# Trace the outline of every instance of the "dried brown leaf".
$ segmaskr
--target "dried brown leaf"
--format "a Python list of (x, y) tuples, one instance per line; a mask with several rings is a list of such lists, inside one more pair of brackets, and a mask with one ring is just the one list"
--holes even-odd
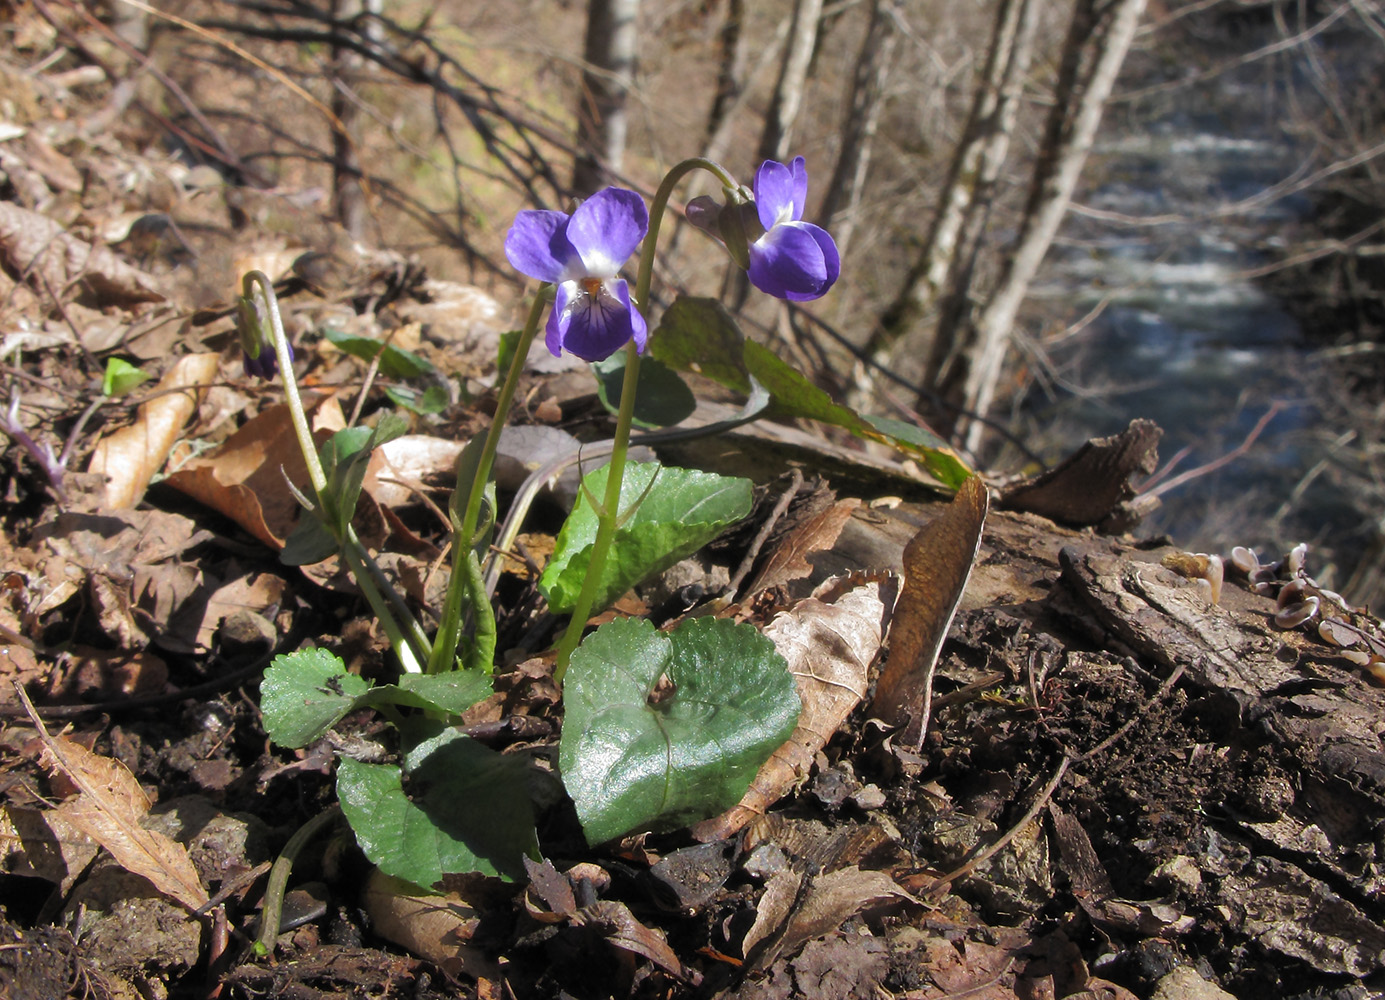
[(29, 276), (40, 293), (62, 296), (71, 284), (80, 282), (94, 293), (99, 304), (124, 305), (164, 300), (152, 276), (131, 266), (110, 250), (74, 237), (49, 218), (7, 202), (0, 202), (0, 251), (13, 273)]
[(787, 924), (799, 895), (805, 875), (797, 870), (785, 870), (776, 873), (768, 881), (756, 908), (756, 918), (741, 944), (742, 954), (748, 956), (758, 945), (783, 929)]
[(33, 711), (21, 689), (20, 696), (28, 709), (45, 746), (39, 763), (47, 769), (64, 773), (79, 789), (78, 796), (55, 809), (59, 817), (103, 846), (123, 869), (148, 879), (156, 889), (191, 910), (196, 910), (209, 900), (185, 847), (164, 835), (140, 825), (151, 804), (132, 774), (117, 761), (99, 755), (68, 739), (51, 736)]
[(107, 479), (105, 506), (111, 510), (135, 506), (153, 477), (162, 467), (172, 447), (195, 412), (211, 383), (216, 380), (219, 364), (219, 354), (205, 353), (185, 356), (177, 361), (160, 381), (152, 398), (139, 406), (135, 422), (109, 435), (99, 442), (92, 457), (88, 471), (105, 475)]
[(486, 905), (457, 890), (444, 895), (418, 893), (405, 883), (384, 874), (375, 869), (371, 874), (362, 892), (361, 906), (369, 916), (376, 933), (416, 955), (434, 962), (451, 976), (496, 977), (498, 973), (494, 960), (481, 948), (471, 943)]
[(974, 564), (988, 508), (988, 489), (977, 476), (964, 483), (954, 498), (937, 518), (922, 528), (904, 549), (905, 580), (894, 613), (889, 635), (889, 653), (878, 682), (872, 709), (879, 718), (902, 729), (901, 745), (920, 747), (930, 714), (933, 672), (944, 640)]
[(807, 558), (813, 553), (831, 549), (852, 513), (860, 504), (860, 499), (848, 498), (832, 504), (795, 525), (780, 541), (766, 559), (763, 567), (753, 583), (745, 592), (747, 597), (767, 588), (810, 576), (815, 570)]
[(686, 970), (660, 931), (650, 928), (638, 921), (624, 904), (607, 900), (600, 900), (595, 903), (582, 908), (571, 918), (575, 926), (585, 926), (596, 930), (615, 947), (645, 957), (673, 975), (686, 979), (694, 974)]
[[(284, 482), (285, 474), (300, 490), (309, 490), (308, 476), (287, 406), (274, 406), (252, 419), (217, 448), (193, 460), (167, 478), (168, 484), (227, 516), (271, 548), (282, 549), (301, 508)], [(315, 441), (320, 444), (345, 425), (345, 417), (334, 397), (305, 397)]]
[(743, 947), (747, 955), (754, 946), (765, 942), (753, 964), (753, 968), (764, 968), (782, 954), (791, 954), (808, 941), (834, 930), (851, 917), (866, 910), (887, 907), (895, 909), (908, 905), (922, 907), (922, 902), (903, 889), (887, 872), (848, 867), (812, 878), (805, 887), (791, 878), (776, 876), (767, 888), (760, 906), (765, 909), (766, 923), (779, 919), (786, 899), (792, 894), (786, 918), (782, 919), (777, 930), (762, 926), (760, 913)]
[(872, 583), (849, 590), (832, 604), (810, 597), (775, 618), (765, 630), (795, 676), (802, 709), (795, 731), (760, 769), (740, 803), (724, 814), (694, 825), (693, 836), (703, 842), (725, 839), (759, 815), (806, 777), (817, 754), (866, 694), (869, 669), (880, 648), (888, 610), (880, 595), (881, 584)]
[(0, 857), (4, 857), (7, 874), (39, 878), (55, 883), (65, 895), (97, 854), (99, 845), (52, 810), (40, 810), (12, 805), (0, 808)]

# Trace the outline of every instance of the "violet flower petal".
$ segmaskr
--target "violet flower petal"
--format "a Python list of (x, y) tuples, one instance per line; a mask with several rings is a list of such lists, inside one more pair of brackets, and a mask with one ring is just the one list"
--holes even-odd
[(632, 306), (627, 282), (622, 279), (607, 280), (585, 279), (578, 281), (565, 281), (558, 286), (553, 311), (546, 329), (546, 343), (552, 353), (559, 355), (566, 350), (587, 361), (602, 361), (633, 339), (637, 349), (642, 352), (647, 341), (647, 323)]
[[(766, 231), (772, 230), (779, 223), (797, 220), (801, 215), (801, 206), (797, 217), (794, 213), (795, 177), (790, 168), (775, 161), (767, 160), (759, 168), (753, 182), (754, 198), (760, 222)], [(806, 195), (806, 170), (803, 174), (803, 186)], [(801, 166), (802, 156), (793, 161)]]
[(820, 297), (829, 289), (839, 275), (840, 265), (838, 253), (830, 235), (815, 225), (799, 222), (787, 222), (774, 227), (750, 247), (749, 279), (756, 287), (770, 295), (795, 301), (804, 301)]
[(647, 233), (648, 213), (643, 200), (636, 192), (618, 188), (605, 188), (584, 201), (574, 212), (567, 225), (566, 236), (580, 257), (583, 273), (567, 272), (565, 279), (582, 277), (613, 278)]
[(567, 236), (569, 216), (561, 212), (542, 210), (526, 210), (518, 213), (505, 241), (506, 258), (515, 269), (526, 276), (547, 282), (557, 282), (564, 279), (566, 268), (580, 257)]

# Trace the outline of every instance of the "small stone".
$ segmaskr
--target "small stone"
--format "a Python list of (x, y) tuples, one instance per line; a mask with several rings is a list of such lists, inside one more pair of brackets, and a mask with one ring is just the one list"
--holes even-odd
[(1150, 1000), (1237, 1000), (1234, 996), (1203, 978), (1193, 967), (1184, 965), (1174, 969), (1160, 980)]
[(887, 800), (884, 792), (876, 784), (867, 784), (851, 796), (851, 801), (859, 808), (863, 810), (882, 809), (886, 804)]
[(761, 844), (752, 850), (742, 863), (742, 871), (750, 878), (761, 881), (769, 879), (771, 876), (790, 869), (791, 865), (787, 855), (780, 847), (772, 844)]
[(271, 649), (277, 638), (277, 632), (274, 625), (262, 616), (252, 611), (243, 609), (226, 616), (222, 621), (217, 633), (219, 648), (223, 656), (233, 661), (242, 658), (261, 654)]
[(1157, 887), (1175, 890), (1188, 894), (1193, 894), (1201, 887), (1202, 879), (1200, 870), (1193, 858), (1185, 855), (1178, 855), (1162, 863), (1152, 872), (1150, 882)]

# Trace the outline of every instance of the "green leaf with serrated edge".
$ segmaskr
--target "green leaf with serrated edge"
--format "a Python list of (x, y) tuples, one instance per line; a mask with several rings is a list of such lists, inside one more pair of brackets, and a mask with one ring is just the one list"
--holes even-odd
[(378, 371), (387, 377), (406, 379), (431, 374), (435, 369), (433, 365), (415, 353), (377, 340), (328, 328), (323, 331), (324, 337), (343, 351), (367, 362), (379, 357)]
[(539, 857), (528, 785), (528, 766), (522, 758), (499, 754), (449, 729), (410, 752), (407, 794), (404, 773), (398, 766), (367, 764), (344, 758), (338, 766), (337, 791), (341, 806), (366, 856), (386, 873), (429, 891), (446, 875), (475, 872), (515, 880), (524, 878), (523, 857)]
[(576, 806), (588, 842), (594, 845), (637, 829), (671, 830), (717, 814), (739, 802), (759, 768), (792, 733), (801, 707), (793, 677), (771, 641), (750, 625), (702, 617), (684, 623), (669, 634), (659, 632), (648, 620), (631, 618), (607, 623), (586, 638), (571, 659), (564, 686), (565, 715), (559, 755), (561, 777)]
[[(641, 360), (637, 377), (636, 398), (633, 417), (634, 425), (646, 429), (672, 426), (686, 419), (696, 408), (696, 400), (690, 388), (672, 369), (653, 357)], [(623, 391), (627, 352), (620, 351), (605, 360), (591, 365), (598, 379), (598, 397), (603, 406), (612, 414), (618, 413)]]
[(373, 687), (361, 701), (362, 704), (374, 706), (387, 703), (407, 707), (441, 711), (453, 715), (458, 715), (492, 693), (491, 677), (476, 671), (450, 671), (439, 674), (406, 674), (401, 677), (398, 684)]
[(119, 358), (109, 358), (103, 375), (102, 394), (108, 397), (125, 395), (152, 376), (150, 374)]
[[(616, 533), (598, 588), (594, 611), (608, 606), (634, 585), (697, 551), (725, 528), (749, 514), (753, 500), (753, 486), (750, 480), (688, 470), (661, 467), (658, 463), (628, 463), (622, 481), (620, 512), (622, 518), (638, 500), (638, 506)], [(588, 497), (604, 498), (609, 466), (604, 466), (583, 477), (584, 491), (558, 535), (555, 549), (539, 584), (554, 611), (571, 610), (583, 585), (598, 524), (597, 514)]]
[(973, 472), (942, 439), (922, 429), (881, 418), (867, 418), (838, 403), (764, 346), (745, 339), (736, 323), (718, 300), (682, 296), (667, 310), (658, 329), (650, 336), (651, 353), (674, 369), (697, 372), (739, 392), (748, 393), (752, 376), (772, 394), (771, 416), (812, 418), (844, 429), (861, 438), (887, 444), (919, 460), (931, 475), (947, 486), (957, 489)]
[(260, 682), (261, 708), (265, 730), (275, 744), (290, 748), (302, 747), (318, 738), (356, 707), (359, 699), (369, 691), (370, 683), (347, 671), (342, 660), (328, 650), (316, 648), (276, 656)]

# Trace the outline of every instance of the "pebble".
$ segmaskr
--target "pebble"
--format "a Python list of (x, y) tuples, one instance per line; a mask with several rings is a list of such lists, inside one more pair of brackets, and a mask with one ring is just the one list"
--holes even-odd
[(1150, 1000), (1237, 1000), (1234, 996), (1203, 978), (1193, 967), (1184, 965), (1176, 968), (1161, 978)]

